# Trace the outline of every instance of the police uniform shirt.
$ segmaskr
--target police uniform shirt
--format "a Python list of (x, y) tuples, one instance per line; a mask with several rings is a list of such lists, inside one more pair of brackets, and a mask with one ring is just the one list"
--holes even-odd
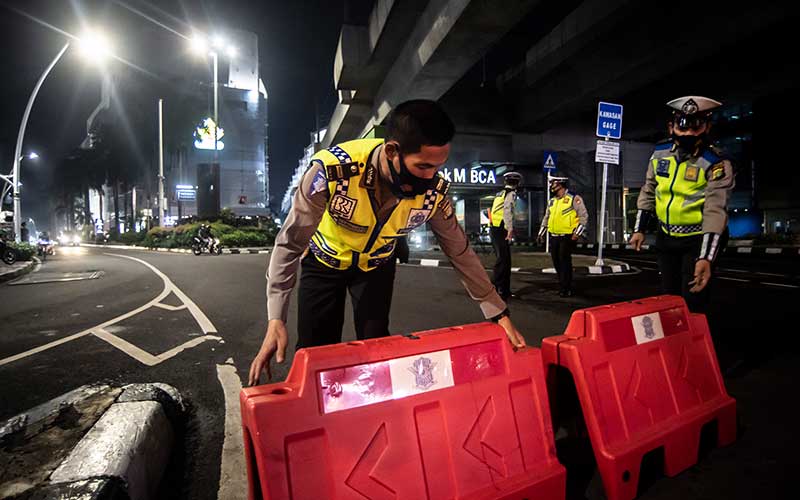
[[(292, 207), (276, 239), (267, 273), (267, 298), (268, 319), (287, 320), (290, 296), (296, 282), (299, 263), (327, 208), (329, 197), (327, 185), (314, 185), (323, 167), (315, 161), (303, 176), (294, 195)], [(479, 302), (482, 312), (487, 319), (496, 316), (506, 309), (506, 304), (497, 293), (477, 256), (469, 245), (468, 240), (453, 212), (439, 209), (435, 211), (429, 222), (442, 250), (460, 275), (462, 282), (471, 298)], [(383, 220), (400, 201), (389, 189), (391, 176), (387, 166), (380, 165), (379, 159), (382, 146), (378, 146), (369, 160), (379, 173), (375, 195), (378, 219)]]
[[(572, 230), (572, 234), (580, 236), (584, 234), (588, 225), (589, 216), (584, 201), (580, 195), (570, 193), (566, 190), (561, 199), (566, 196), (572, 196), (572, 204), (571, 208), (575, 210), (578, 220), (577, 226)], [(543, 237), (547, 232), (551, 216), (558, 216), (558, 214), (551, 214), (550, 208), (559, 198), (555, 197), (551, 197), (550, 202), (546, 208), (539, 230), (538, 236)]]
[[(707, 183), (704, 192), (704, 203), (702, 209), (702, 232), (704, 236), (704, 243), (700, 258), (707, 258), (713, 261), (716, 254), (710, 250), (716, 246), (709, 242), (718, 238), (726, 229), (728, 220), (727, 211), (728, 200), (735, 185), (735, 179), (732, 165), (729, 160), (721, 158), (722, 153), (714, 148), (714, 153), (719, 153), (719, 161), (714, 162), (706, 168), (705, 177)], [(640, 233), (641, 219), (644, 213), (656, 213), (656, 193), (657, 185), (656, 172), (652, 164), (659, 153), (658, 148), (648, 164), (645, 181), (637, 200), (637, 220), (634, 231)], [(703, 146), (696, 156), (692, 155), (679, 155), (676, 144), (666, 148), (661, 154), (674, 155), (678, 164), (689, 161), (702, 155), (710, 146)]]
[(513, 229), (513, 221), (514, 209), (517, 195), (515, 190), (512, 189), (507, 191), (504, 199), (503, 206), (503, 218), (504, 226), (508, 232)]

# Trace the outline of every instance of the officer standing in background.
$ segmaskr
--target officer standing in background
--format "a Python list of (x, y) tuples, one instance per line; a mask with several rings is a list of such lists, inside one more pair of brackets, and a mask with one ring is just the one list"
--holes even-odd
[(552, 259), (559, 281), (559, 296), (568, 297), (573, 295), (572, 284), (573, 269), (572, 264), (572, 255), (577, 239), (585, 233), (588, 222), (588, 212), (581, 196), (569, 192), (567, 188), (568, 178), (561, 176), (551, 176), (549, 188), (552, 196), (545, 212), (537, 238), (540, 244), (548, 231), (550, 235), (550, 251)]
[(722, 151), (712, 145), (709, 134), (711, 127), (711, 111), (721, 105), (718, 101), (700, 96), (688, 96), (670, 101), (667, 105), (673, 109), (672, 117), (668, 126), (670, 138), (657, 144), (649, 162), (645, 182), (637, 201), (638, 214), (630, 243), (638, 252), (645, 239), (644, 232), (652, 222), (658, 225), (656, 243), (664, 293), (683, 296), (692, 312), (705, 312), (709, 301), (709, 285), (715, 260), (727, 244), (727, 203), (734, 184), (734, 172), (731, 164)]
[(522, 181), (522, 175), (517, 172), (505, 172), (504, 177), (504, 189), (495, 195), (490, 212), (490, 235), (496, 258), (493, 275), (493, 283), (499, 295), (505, 300), (513, 296), (510, 287), (511, 277), (511, 251), (510, 244), (513, 238), (513, 223), (514, 211), (517, 195), (517, 190)]
[[(442, 250), (453, 264), (470, 296), (478, 303), (484, 316), (502, 326), (513, 346), (524, 347), (525, 340), (511, 322), (506, 304), (496, 292), (455, 216), (451, 201), (447, 195), (449, 183), (437, 173), (448, 159), (454, 124), (437, 102), (426, 100), (413, 100), (398, 105), (387, 119), (387, 139), (362, 139), (350, 141), (316, 152), (295, 193), (292, 207), (276, 239), (267, 274), (268, 327), (261, 347), (250, 368), (249, 385), (255, 385), (275, 353), (278, 364), (283, 362), (288, 341), (286, 324), (291, 294), (301, 269), (298, 296), (298, 349), (341, 342), (345, 299), (350, 294), (357, 339), (367, 339), (389, 335), (389, 316), (394, 282), (397, 239), (428, 222)], [(425, 285), (421, 283), (411, 292), (424, 295)], [(436, 307), (433, 298), (429, 298), (430, 310), (421, 313), (432, 314)]]

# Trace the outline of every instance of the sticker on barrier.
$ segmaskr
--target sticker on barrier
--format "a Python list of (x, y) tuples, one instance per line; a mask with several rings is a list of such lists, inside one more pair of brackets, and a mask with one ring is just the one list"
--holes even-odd
[(663, 450), (664, 474), (674, 476), (697, 462), (701, 432), (706, 425), (717, 425), (716, 443), (721, 446), (734, 442), (736, 435), (736, 401), (727, 394), (720, 372), (705, 316), (690, 313), (681, 297), (659, 296), (631, 302), (591, 308), (574, 312), (564, 335), (543, 339), (542, 352), (547, 370), (559, 365), (568, 370), (572, 376), (607, 497), (611, 500), (632, 498), (636, 496), (642, 458), (650, 452)]
[(540, 349), (528, 348), (514, 352), (500, 326), (486, 323), (419, 333), (407, 338), (398, 336), (298, 350), (286, 382), (243, 389), (240, 397), (251, 499), (478, 499), (564, 498), (566, 473), (556, 456)]

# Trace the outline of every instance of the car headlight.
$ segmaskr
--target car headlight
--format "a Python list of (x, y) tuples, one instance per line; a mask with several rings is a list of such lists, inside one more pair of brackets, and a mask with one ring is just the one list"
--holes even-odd
[(75, 243), (79, 243), (81, 241), (80, 236), (76, 235), (75, 235), (72, 240)]
[(65, 236), (60, 236), (58, 239), (59, 243), (64, 244), (68, 242), (68, 238)]

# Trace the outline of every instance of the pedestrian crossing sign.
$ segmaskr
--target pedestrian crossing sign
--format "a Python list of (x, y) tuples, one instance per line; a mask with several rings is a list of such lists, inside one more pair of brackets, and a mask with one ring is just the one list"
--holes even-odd
[(557, 163), (557, 153), (549, 151), (545, 151), (544, 154), (543, 170), (555, 170)]

